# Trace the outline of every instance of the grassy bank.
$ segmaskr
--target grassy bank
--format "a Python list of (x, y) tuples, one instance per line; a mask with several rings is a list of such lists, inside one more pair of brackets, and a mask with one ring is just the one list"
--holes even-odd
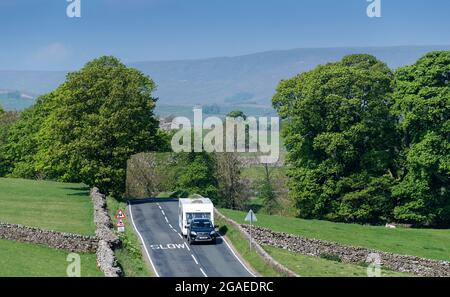
[[(305, 220), (287, 217), (258, 214), (258, 220), (257, 225), (271, 229), (278, 232), (283, 232), (300, 235), (305, 237), (331, 241), (347, 245), (364, 247), (394, 253), (417, 256), (426, 258), (442, 260), (450, 260), (450, 230), (418, 229), (406, 229), (400, 228), (394, 229), (390, 229), (383, 227), (352, 224), (336, 223), (314, 220)], [(223, 209), (219, 210), (225, 215), (240, 223), (244, 223), (246, 213), (232, 210)]]
[(215, 224), (219, 225), (221, 232), (226, 234), (226, 236), (233, 245), (237, 251), (256, 272), (263, 276), (269, 277), (270, 276), (283, 276), (276, 271), (271, 267), (265, 263), (262, 259), (254, 250), (250, 251), (249, 246), (249, 242), (242, 236), (238, 230), (231, 226), (227, 225), (225, 221), (219, 218), (215, 218)]
[[(68, 252), (49, 248), (44, 246), (5, 240), (0, 240), (0, 277), (23, 277), (27, 276), (52, 277), (62, 277), (67, 276), (66, 269), (71, 262), (67, 261)], [(81, 276), (86, 277), (99, 276), (103, 276), (102, 272), (96, 267), (96, 256), (93, 252), (92, 254), (80, 254), (81, 263)]]
[(91, 235), (95, 234), (95, 226), (93, 222), (93, 209), (89, 193), (89, 188), (81, 184), (58, 183), (58, 182), (0, 178), (0, 221), (15, 224), (19, 224), (52, 230), (75, 233), (85, 235)]
[[(115, 250), (115, 254), (123, 270), (126, 277), (138, 277), (153, 276), (153, 272), (149, 268), (144, 259), (144, 254), (143, 256), (140, 243), (131, 223), (131, 218), (127, 217), (124, 221), (125, 225), (125, 232), (119, 234), (123, 244), (122, 248)], [(107, 200), (108, 211), (115, 225), (118, 222), (115, 218), (116, 212), (120, 209), (127, 212), (127, 204), (123, 202), (120, 202), (113, 198), (108, 197)]]
[[(295, 253), (283, 249), (267, 246), (262, 247), (275, 259), (286, 267), (295, 272), (303, 277), (367, 277), (367, 267), (357, 265), (344, 263)], [(402, 273), (381, 269), (381, 277), (398, 277), (411, 276), (405, 273)]]

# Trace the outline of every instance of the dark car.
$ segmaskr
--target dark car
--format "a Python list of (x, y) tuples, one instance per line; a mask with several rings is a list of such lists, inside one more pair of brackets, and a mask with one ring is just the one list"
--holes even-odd
[(188, 226), (188, 232), (187, 239), (189, 244), (196, 242), (209, 242), (216, 243), (217, 234), (215, 230), (215, 227), (209, 219), (193, 219)]

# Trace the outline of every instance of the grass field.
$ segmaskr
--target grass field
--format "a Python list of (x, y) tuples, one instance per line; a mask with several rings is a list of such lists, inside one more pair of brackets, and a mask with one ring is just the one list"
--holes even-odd
[[(286, 267), (303, 277), (367, 277), (367, 268), (362, 266), (352, 264), (342, 263), (335, 261), (294, 253), (283, 249), (267, 246), (262, 247), (275, 259)], [(410, 276), (412, 275), (381, 269), (381, 277), (399, 277)]]
[[(9, 277), (18, 276), (22, 277), (29, 276), (49, 277), (58, 276), (62, 277), (67, 276), (66, 272), (67, 266), (71, 263), (66, 260), (69, 252), (53, 249), (43, 246), (4, 240), (0, 240), (0, 277)], [(103, 274), (96, 267), (96, 254), (80, 254), (81, 262), (81, 276), (102, 276)]]
[[(304, 220), (295, 218), (257, 214), (258, 221), (256, 225), (269, 228), (275, 231), (300, 235), (305, 237), (331, 241), (347, 245), (365, 247), (383, 251), (401, 254), (448, 261), (450, 260), (450, 230), (420, 229), (406, 229), (402, 228), (392, 229), (375, 226), (367, 226), (352, 224), (335, 223), (315, 220)], [(219, 210), (225, 215), (240, 223), (244, 223), (246, 213), (232, 210), (223, 209)]]
[(68, 232), (86, 235), (93, 235), (95, 232), (95, 226), (93, 222), (93, 209), (89, 194), (89, 188), (81, 184), (73, 184), (44, 181), (0, 178), (0, 221), (15, 224), (19, 224), (57, 231)]

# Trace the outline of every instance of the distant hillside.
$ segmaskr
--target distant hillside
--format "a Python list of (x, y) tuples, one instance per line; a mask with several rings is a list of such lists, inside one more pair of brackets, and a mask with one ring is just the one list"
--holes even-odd
[[(225, 105), (255, 105), (270, 106), (270, 100), (279, 81), (290, 77), (301, 72), (309, 70), (318, 65), (339, 60), (342, 56), (355, 53), (369, 53), (388, 63), (391, 68), (397, 68), (404, 65), (411, 64), (425, 53), (436, 50), (450, 50), (450, 46), (404, 46), (400, 47), (344, 48), (299, 49), (279, 51), (272, 51), (235, 57), (225, 57), (197, 60), (164, 61), (156, 62), (137, 62), (128, 64), (139, 69), (153, 78), (158, 85), (157, 95), (160, 99), (158, 104), (175, 105), (216, 104)], [(64, 81), (66, 72), (14, 71), (0, 71), (0, 89), (13, 89), (36, 94), (40, 94), (50, 91)]]
[(19, 91), (15, 90), (8, 90), (0, 89), (0, 106), (7, 110), (22, 110), (32, 105), (36, 96), (36, 95), (28, 93), (23, 93)]

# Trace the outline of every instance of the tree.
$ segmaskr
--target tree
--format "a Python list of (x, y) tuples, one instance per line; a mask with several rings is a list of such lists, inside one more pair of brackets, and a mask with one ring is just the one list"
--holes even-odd
[(199, 153), (192, 152), (188, 153), (180, 153), (178, 156), (179, 160), (178, 165), (180, 169), (176, 179), (177, 180), (176, 187), (177, 190), (186, 194), (198, 194), (211, 199), (216, 205), (218, 196), (218, 183), (216, 177), (216, 161), (213, 155), (208, 153), (203, 152)]
[[(352, 55), (344, 57), (342, 61), (320, 66), (309, 72), (300, 74), (292, 79), (281, 81), (273, 98), (273, 104), (283, 120), (283, 134), (288, 153), (287, 157), (290, 193), (295, 200), (300, 217), (363, 223), (367, 222), (378, 223), (388, 220), (393, 216), (390, 206), (389, 184), (395, 171), (394, 161), (396, 136), (394, 132), (395, 119), (390, 114), (393, 74), (387, 66), (371, 55)], [(371, 193), (379, 193), (373, 197)]]
[(12, 125), (18, 120), (19, 116), (19, 112), (11, 111), (7, 112), (3, 110), (0, 105), (0, 176), (3, 176), (8, 173), (11, 169), (11, 164), (6, 151), (9, 135), (9, 131)]
[(399, 118), (398, 128), (402, 134), (402, 154), (399, 162), (403, 165), (400, 184), (392, 189), (397, 205), (394, 211), (396, 219), (407, 223), (446, 226), (450, 226), (450, 82), (450, 51), (429, 53), (417, 61), (414, 65), (401, 68), (396, 73), (396, 90), (394, 94), (395, 104), (392, 109), (393, 113)]
[(268, 214), (272, 214), (275, 212), (278, 205), (277, 196), (273, 185), (272, 174), (272, 168), (269, 167), (269, 164), (265, 163), (264, 165), (263, 163), (264, 172), (264, 176), (260, 185), (258, 196), (260, 198), (264, 201), (264, 206)]
[(79, 71), (68, 74), (65, 82), (54, 91), (40, 98), (35, 106), (24, 113), (24, 117), (12, 130), (12, 141), (17, 141), (17, 144), (11, 144), (9, 151), (15, 163), (13, 172), (23, 177), (37, 173), (46, 178), (69, 182), (83, 182), (91, 186), (97, 186), (102, 191), (119, 197), (125, 190), (126, 162), (131, 155), (144, 151), (151, 151), (167, 147), (158, 131), (158, 122), (154, 116), (155, 99), (152, 94), (156, 87), (153, 81), (137, 70), (127, 67), (114, 57), (101, 57), (88, 63)]
[(244, 209), (246, 202), (248, 198), (244, 181), (241, 177), (242, 165), (236, 153), (231, 153), (225, 152), (225, 153), (216, 153), (217, 167), (217, 175), (219, 194), (219, 198), (218, 200), (219, 206), (228, 208), (241, 210)]

